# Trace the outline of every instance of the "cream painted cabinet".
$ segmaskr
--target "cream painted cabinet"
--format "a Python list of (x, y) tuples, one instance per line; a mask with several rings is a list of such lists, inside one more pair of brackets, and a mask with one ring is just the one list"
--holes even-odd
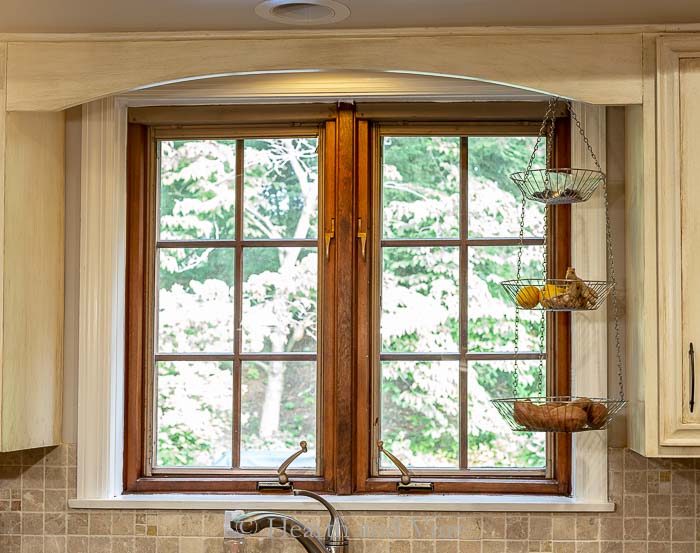
[(662, 38), (658, 40), (655, 105), (628, 109), (627, 131), (628, 167), (628, 294), (627, 298), (628, 342), (627, 371), (631, 402), (629, 410), (630, 447), (647, 456), (700, 456), (700, 39), (696, 37)]
[(64, 292), (64, 150), (65, 122), (63, 112), (41, 113), (6, 112), (0, 108), (0, 417), (0, 451), (10, 451), (59, 444), (61, 436)]

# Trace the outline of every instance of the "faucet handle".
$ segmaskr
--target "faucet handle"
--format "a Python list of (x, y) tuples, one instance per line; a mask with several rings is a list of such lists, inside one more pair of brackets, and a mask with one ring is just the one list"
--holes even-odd
[(326, 530), (324, 542), (326, 546), (346, 546), (348, 543), (348, 531), (344, 521), (341, 516), (333, 506), (324, 498), (316, 493), (305, 490), (299, 490), (297, 489), (292, 491), (295, 496), (302, 496), (311, 498), (319, 502), (328, 510), (330, 517), (330, 522)]

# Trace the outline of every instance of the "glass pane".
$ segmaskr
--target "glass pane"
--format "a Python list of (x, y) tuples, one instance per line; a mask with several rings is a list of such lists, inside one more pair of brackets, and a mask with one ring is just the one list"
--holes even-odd
[(383, 351), (398, 352), (459, 352), (459, 249), (455, 247), (428, 248), (383, 247), (381, 337)]
[(161, 362), (157, 364), (157, 392), (156, 397), (157, 411), (156, 436), (157, 440), (156, 463), (158, 467), (230, 467), (232, 460), (232, 444), (233, 366), (231, 362)]
[(236, 149), (235, 140), (160, 140), (160, 184), (159, 188), (160, 220), (160, 238), (164, 240), (231, 239), (235, 238), (235, 191)]
[[(517, 255), (518, 247), (481, 246), (468, 248), (468, 350), (472, 352), (505, 351), (513, 351), (515, 336), (515, 305), (508, 297), (500, 283), (504, 280), (516, 278), (517, 269)], [(520, 351), (539, 351), (539, 334), (542, 312), (537, 310), (521, 310), (521, 325), (519, 331), (519, 343)], [(542, 278), (542, 246), (531, 246), (523, 248), (521, 278)]]
[(317, 296), (318, 270), (317, 250), (313, 248), (271, 248), (248, 248), (244, 250), (243, 267), (244, 272), (242, 322), (243, 352), (316, 352), (317, 328)]
[(457, 237), (459, 233), (459, 189), (460, 167), (460, 137), (383, 137), (382, 163), (383, 237), (388, 238), (418, 238)]
[[(388, 361), (381, 363), (381, 417), (380, 421), (381, 437), (388, 449), (408, 466), (415, 468), (459, 468), (459, 362)], [(382, 455), (382, 468), (393, 468), (391, 462)]]
[(241, 466), (245, 468), (276, 468), (298, 448), (301, 440), (307, 441), (309, 451), (295, 461), (291, 468), (315, 468), (317, 443), (316, 411), (317, 407), (317, 371), (315, 362), (285, 361), (267, 361), (263, 362), (243, 362), (242, 367)]
[(179, 249), (160, 249), (159, 254), (158, 297), (158, 352), (233, 352), (234, 304), (234, 249), (189, 248)]
[[(519, 232), (522, 198), (521, 192), (509, 177), (510, 173), (525, 171), (537, 137), (469, 137), (468, 142), (468, 232), (470, 237), (517, 237)], [(527, 201), (525, 216), (525, 236), (542, 236), (544, 232), (544, 205), (537, 202)], [(545, 140), (542, 139), (533, 168), (545, 168)]]
[[(512, 383), (513, 361), (493, 361), (491, 362), (469, 362), (468, 367), (469, 372), (468, 381), (468, 410), (469, 424), (468, 451), (469, 467), (474, 468), (496, 467), (519, 468), (541, 468), (546, 466), (545, 446), (546, 442), (546, 433), (513, 432), (489, 400), (500, 397), (512, 397)], [(539, 361), (520, 361), (519, 396), (539, 395), (536, 377)]]
[(245, 170), (244, 193), (244, 233), (247, 238), (270, 239), (313, 238), (317, 236), (318, 216), (318, 138), (299, 138), (277, 139), (246, 140), (244, 158)]

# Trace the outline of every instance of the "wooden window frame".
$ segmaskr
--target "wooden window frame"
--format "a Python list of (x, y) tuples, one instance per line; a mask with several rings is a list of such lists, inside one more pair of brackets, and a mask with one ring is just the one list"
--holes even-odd
[[(324, 125), (326, 134), (319, 200), (319, 253), (324, 230), (330, 230), (330, 219), (335, 219), (335, 235), (328, 260), (318, 268), (324, 273), (323, 299), (325, 306), (321, 332), (327, 347), (318, 349), (322, 418), (319, 425), (323, 451), (319, 476), (289, 470), (299, 488), (341, 495), (396, 492), (397, 477), (393, 475), (372, 476), (372, 463), (376, 461), (371, 420), (372, 381), (371, 290), (371, 261), (376, 245), (368, 238), (366, 257), (361, 256), (356, 233), (362, 230), (373, 236), (373, 179), (377, 169), (370, 161), (376, 141), (376, 125), (392, 121), (395, 109), (383, 120), (383, 107), (339, 104), (336, 110), (307, 108), (309, 124)], [(257, 482), (275, 474), (275, 470), (243, 474), (196, 474), (173, 469), (157, 476), (149, 474), (144, 445), (147, 435), (149, 363), (148, 333), (151, 278), (149, 240), (154, 224), (152, 153), (153, 126), (167, 127), (178, 136), (192, 136), (193, 129), (211, 129), (211, 119), (197, 120), (196, 109), (184, 108), (188, 125), (175, 125), (181, 108), (158, 108), (156, 121), (130, 116), (127, 146), (127, 244), (125, 425), (123, 493), (255, 493)], [(552, 458), (550, 475), (433, 475), (415, 481), (433, 481), (436, 493), (502, 493), (568, 495), (571, 491), (571, 435), (559, 434), (548, 437)], [(569, 313), (548, 314), (547, 350), (554, 372), (549, 393), (566, 395), (570, 392), (571, 322)], [(549, 234), (551, 259), (549, 265), (556, 274), (565, 272), (571, 257), (571, 207), (559, 206), (551, 211)], [(569, 119), (562, 118), (557, 121), (554, 162), (557, 167), (570, 166)], [(264, 110), (257, 115), (246, 114), (245, 126), (234, 127), (241, 136), (259, 135), (261, 127), (280, 128), (280, 122), (272, 120)], [(494, 129), (514, 126), (497, 118), (479, 122), (459, 121), (458, 115), (452, 123), (440, 123), (441, 128), (473, 126)], [(449, 121), (450, 105), (437, 110), (432, 104), (424, 113), (425, 128), (435, 127), (435, 120)], [(289, 109), (283, 110), (285, 124), (290, 120)], [(420, 120), (422, 107), (418, 105), (415, 119)], [(371, 112), (372, 121), (357, 115)], [(415, 129), (424, 123), (410, 122)], [(357, 228), (360, 218), (365, 228)], [(152, 107), (146, 113), (153, 119)]]

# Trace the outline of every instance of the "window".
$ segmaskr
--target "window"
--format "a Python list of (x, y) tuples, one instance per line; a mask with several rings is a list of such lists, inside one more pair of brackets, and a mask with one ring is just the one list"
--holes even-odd
[[(433, 482), (436, 492), (568, 493), (571, 443), (568, 437), (510, 432), (489, 403), (489, 398), (510, 394), (512, 365), (517, 356), (529, 393), (537, 393), (536, 370), (542, 357), (549, 393), (568, 393), (569, 323), (567, 314), (547, 315), (545, 357), (540, 353), (539, 312), (524, 312), (518, 354), (514, 350), (514, 311), (497, 283), (514, 275), (519, 233), (520, 197), (507, 175), (527, 164), (540, 124), (531, 121), (483, 122), (460, 121), (458, 106), (446, 106), (438, 119), (417, 109), (413, 122), (391, 120), (378, 110), (341, 106), (328, 117), (301, 117), (290, 125), (263, 111), (257, 124), (157, 125), (146, 120), (129, 128), (129, 202), (125, 491), (255, 491), (258, 481), (276, 479), (276, 468), (306, 440), (309, 449), (288, 470), (299, 487), (338, 494), (395, 492), (399, 472), (377, 448), (378, 439), (413, 471), (416, 480)], [(539, 274), (545, 239), (556, 245), (548, 261), (551, 271), (562, 274), (568, 262), (570, 215), (566, 206), (551, 211), (549, 236), (543, 236), (543, 208), (526, 206), (524, 273)], [(557, 129), (554, 160), (564, 166), (568, 154), (567, 133)]]

